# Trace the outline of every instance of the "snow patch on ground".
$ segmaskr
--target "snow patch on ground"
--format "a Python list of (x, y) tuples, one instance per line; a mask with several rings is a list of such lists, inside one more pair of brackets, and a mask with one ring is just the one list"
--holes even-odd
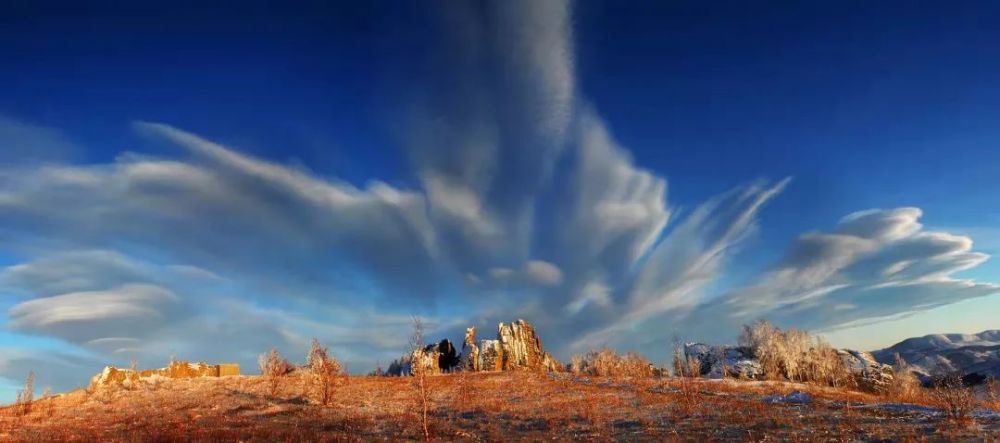
[(802, 404), (813, 403), (813, 396), (807, 393), (799, 391), (794, 391), (784, 396), (771, 396), (763, 397), (762, 401), (766, 403), (779, 403)]

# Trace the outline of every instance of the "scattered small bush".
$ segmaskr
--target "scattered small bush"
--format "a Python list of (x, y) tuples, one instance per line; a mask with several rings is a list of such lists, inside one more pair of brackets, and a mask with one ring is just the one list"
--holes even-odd
[(996, 410), (1000, 410), (1000, 384), (994, 376), (989, 376), (985, 382), (985, 395), (988, 403), (988, 407)]
[[(421, 424), (425, 441), (430, 441), (430, 435), (428, 419), (429, 405), (428, 391), (426, 380), (427, 371), (425, 365), (419, 364), (411, 361), (411, 371), (414, 379), (421, 411)], [(424, 325), (422, 319), (417, 316), (412, 316), (412, 333), (410, 338), (411, 354), (416, 357), (424, 348)]]
[(892, 398), (900, 401), (909, 402), (916, 400), (919, 396), (921, 392), (921, 386), (919, 381), (910, 369), (908, 364), (897, 352), (895, 355), (895, 372), (891, 381), (886, 389), (886, 394)]
[(27, 415), (31, 410), (32, 404), (34, 400), (34, 380), (35, 376), (34, 371), (29, 371), (25, 383), (24, 388), (16, 394), (15, 403), (15, 411), (21, 415)]
[(808, 332), (794, 329), (782, 330), (765, 321), (759, 321), (751, 325), (744, 325), (739, 340), (740, 345), (750, 350), (751, 354), (759, 361), (766, 376), (772, 379), (817, 383), (835, 387), (846, 387), (854, 384), (854, 378), (836, 350), (822, 340), (811, 336)]
[(340, 362), (330, 356), (327, 348), (322, 347), (317, 339), (313, 338), (310, 350), (307, 357), (307, 366), (311, 373), (313, 383), (316, 389), (319, 393), (319, 399), (322, 405), (328, 405), (331, 400), (337, 382), (343, 371)]
[(674, 345), (672, 365), (673, 365), (673, 375), (676, 377), (700, 377), (702, 373), (701, 362), (696, 358), (692, 356), (687, 356), (685, 352), (684, 346), (676, 336), (673, 341)]
[(591, 351), (584, 355), (577, 355), (573, 357), (570, 368), (573, 373), (595, 376), (616, 376), (639, 377), (649, 377), (655, 375), (657, 371), (649, 361), (637, 354), (631, 352), (621, 356), (607, 347), (600, 351)]
[(292, 370), (292, 366), (287, 359), (281, 357), (276, 349), (272, 348), (270, 352), (259, 356), (258, 361), (260, 371), (267, 381), (269, 389), (269, 393), (272, 397), (276, 395), (282, 379), (286, 375)]
[(976, 406), (976, 400), (975, 395), (972, 389), (965, 386), (960, 375), (952, 374), (940, 378), (935, 381), (933, 387), (930, 391), (930, 395), (933, 402), (944, 411), (948, 418), (958, 421), (964, 421), (968, 420), (970, 414)]

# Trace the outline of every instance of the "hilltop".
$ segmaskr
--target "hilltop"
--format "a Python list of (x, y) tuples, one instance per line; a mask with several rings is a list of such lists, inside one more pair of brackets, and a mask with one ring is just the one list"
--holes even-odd
[[(1000, 416), (981, 409), (972, 421), (959, 423), (946, 418), (939, 409), (924, 405), (903, 405), (871, 394), (793, 383), (653, 377), (594, 377), (518, 371), (508, 372), (439, 374), (425, 377), (428, 399), (428, 428), (431, 439), (440, 441), (561, 440), (802, 440), (868, 440), (891, 439), (975, 440), (1000, 431)], [(11, 406), (0, 411), (0, 441), (306, 441), (423, 439), (420, 410), (420, 392), (413, 377), (350, 376), (339, 379), (331, 404), (322, 406), (308, 388), (308, 372), (300, 370), (287, 374), (272, 397), (265, 378), (258, 376), (207, 377), (188, 379), (152, 378), (129, 388), (118, 386), (90, 391), (80, 390), (36, 401), (26, 416), (12, 416)]]
[[(448, 339), (416, 348), (393, 363), (395, 376), (348, 376), (326, 348), (315, 341), (303, 366), (290, 363), (273, 350), (260, 358), (261, 375), (241, 375), (238, 365), (172, 361), (165, 369), (107, 368), (95, 376), (88, 388), (0, 408), (0, 441), (300, 441), (429, 439), (442, 441), (557, 440), (872, 440), (891, 439), (974, 440), (1000, 432), (1000, 391), (994, 383), (979, 391), (980, 399), (958, 381), (922, 389), (911, 376), (876, 361), (869, 353), (831, 348), (802, 331), (778, 329), (763, 321), (747, 327), (740, 346), (712, 346), (691, 343), (678, 347), (673, 375), (634, 354), (621, 355), (609, 349), (574, 357), (572, 363), (563, 366), (544, 351), (540, 338), (525, 320), (498, 325), (497, 339), (476, 340), (475, 328), (469, 328), (460, 354)], [(908, 341), (908, 350), (944, 349), (940, 338)], [(983, 337), (957, 339), (946, 335), (949, 343), (974, 343), (983, 347)]]
[(975, 334), (934, 334), (906, 339), (892, 346), (872, 353), (880, 362), (892, 364), (896, 353), (900, 355), (923, 380), (928, 381), (933, 377), (947, 373), (958, 373), (972, 381), (980, 381), (990, 376), (1000, 379), (1000, 330), (988, 330)]

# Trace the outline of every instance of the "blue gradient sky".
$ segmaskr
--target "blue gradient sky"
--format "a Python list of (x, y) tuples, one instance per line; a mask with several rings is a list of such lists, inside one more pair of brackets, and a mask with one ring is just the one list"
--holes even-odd
[[(835, 345), (874, 348), (928, 332), (973, 332), (997, 327), (1000, 263), (962, 255), (976, 264), (892, 279), (888, 270), (936, 266), (961, 254), (1000, 253), (1000, 6), (994, 2), (593, 2), (500, 8), (496, 5), (392, 1), (205, 7), (197, 4), (102, 6), (13, 2), (0, 6), (0, 377), (13, 379), (53, 349), (66, 369), (40, 375), (42, 382), (63, 388), (83, 383), (101, 364), (141, 358), (153, 364), (171, 352), (250, 363), (272, 344), (294, 354), (314, 334), (337, 345), (353, 370), (366, 370), (400, 352), (394, 333), (405, 330), (408, 314), (420, 314), (453, 340), (464, 323), (486, 325), (523, 316), (539, 324), (559, 356), (606, 343), (650, 353), (656, 360), (673, 332), (698, 340), (729, 341), (732, 328), (687, 328), (707, 316), (731, 315), (718, 306), (744, 306), (748, 316), (826, 332)], [(91, 311), (72, 321), (45, 315), (70, 298), (31, 302), (84, 291), (88, 294), (129, 286), (109, 299), (155, 311), (155, 327), (116, 311), (106, 319)], [(13, 274), (18, 265), (35, 264), (49, 282), (93, 265), (90, 281), (49, 290)], [(178, 333), (194, 323), (206, 333), (260, 333), (231, 352)], [(138, 186), (127, 168), (156, 160), (191, 166)], [(899, 235), (864, 238), (864, 245), (833, 245), (852, 229), (898, 229)], [(858, 295), (890, 280), (922, 295)], [(94, 189), (54, 181), (53, 167), (101, 183)], [(414, 209), (369, 188), (372, 182), (427, 203)], [(315, 194), (343, 190), (368, 203), (314, 202)], [(848, 213), (880, 208), (861, 228), (837, 224)], [(358, 324), (379, 325), (385, 336), (344, 336)], [(829, 304), (811, 305), (802, 295), (812, 290), (829, 290)], [(136, 338), (137, 346), (101, 347), (101, 338)], [(183, 185), (208, 175), (219, 192)], [(817, 250), (803, 233), (831, 234)], [(861, 276), (861, 268), (885, 265), (882, 277)], [(912, 317), (868, 323), (895, 313)]]

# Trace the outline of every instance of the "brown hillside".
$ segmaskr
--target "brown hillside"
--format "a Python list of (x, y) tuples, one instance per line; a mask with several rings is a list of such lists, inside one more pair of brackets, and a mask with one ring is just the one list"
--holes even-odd
[[(954, 422), (928, 408), (881, 404), (887, 400), (868, 394), (791, 383), (675, 378), (609, 378), (523, 372), (461, 373), (426, 377), (430, 395), (429, 432), (434, 441), (564, 440), (772, 440), (978, 440), (1000, 433), (1000, 418), (988, 412), (968, 421)], [(24, 416), (13, 406), (0, 410), (0, 441), (314, 441), (423, 439), (414, 377), (341, 377), (329, 406), (319, 406), (308, 370), (298, 370), (282, 378), (276, 394), (270, 397), (267, 380), (257, 376), (181, 379), (147, 378), (130, 388), (115, 385), (91, 391), (80, 390), (34, 402)]]

